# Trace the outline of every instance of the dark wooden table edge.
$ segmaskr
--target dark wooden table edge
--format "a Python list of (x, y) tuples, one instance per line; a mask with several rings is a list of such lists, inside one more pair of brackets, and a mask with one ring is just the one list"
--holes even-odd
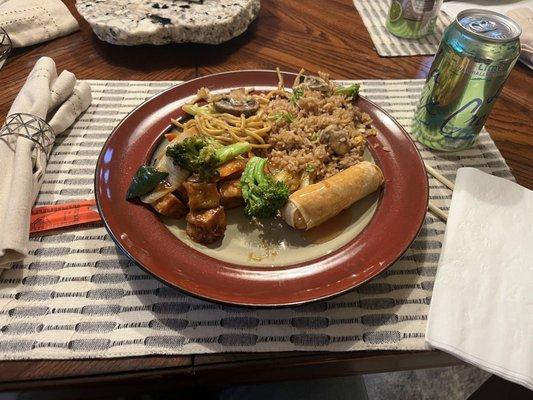
[[(20, 379), (0, 382), (0, 392), (23, 390), (39, 390), (78, 387), (90, 387), (94, 385), (123, 385), (141, 381), (145, 384), (165, 382), (170, 382), (180, 387), (191, 387), (197, 385), (212, 387), (235, 384), (248, 384), (282, 380), (312, 379), (418, 369), (446, 367), (464, 363), (453, 356), (438, 350), (424, 350), (422, 351), (361, 351), (339, 352), (307, 352), (303, 351), (275, 353), (227, 353), (184, 356), (191, 358), (192, 363), (179, 366), (137, 370), (126, 370), (119, 372), (86, 373), (67, 377), (36, 379)], [(50, 364), (62, 363), (65, 369), (69, 363), (79, 363), (81, 360), (43, 360)], [(111, 359), (119, 363), (138, 359), (140, 363), (146, 360), (146, 356)], [(23, 361), (3, 361), (4, 365), (12, 363), (27, 364), (27, 368), (31, 368), (32, 364), (41, 360), (25, 360)], [(155, 356), (160, 359), (168, 356)], [(99, 359), (92, 359), (93, 363)]]
[(388, 372), (395, 371), (445, 367), (464, 363), (451, 355), (438, 350), (424, 350), (422, 351), (362, 351), (340, 352), (303, 352), (279, 353), (274, 360), (272, 353), (232, 354), (232, 361), (225, 361), (224, 354), (204, 355), (196, 356), (194, 362), (194, 372), (196, 381), (203, 385), (215, 385), (220, 382), (227, 384), (240, 384), (284, 380), (293, 380), (304, 379), (312, 377), (312, 379)]

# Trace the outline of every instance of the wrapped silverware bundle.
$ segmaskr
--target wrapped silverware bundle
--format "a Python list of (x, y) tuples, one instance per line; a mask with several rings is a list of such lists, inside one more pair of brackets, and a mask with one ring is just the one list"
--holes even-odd
[(83, 82), (78, 82), (75, 75), (65, 70), (58, 75), (55, 63), (51, 58), (43, 57), (38, 60), (7, 115), (5, 124), (0, 130), (0, 214), (0, 224), (3, 228), (0, 232), (0, 266), (7, 266), (12, 262), (22, 260), (27, 254), (31, 209), (42, 183), (47, 161), (56, 136), (64, 132), (90, 104), (92, 100), (90, 86)]
[(9, 36), (5, 30), (1, 28), (0, 29), (0, 69), (1, 69), (8, 57), (12, 50), (12, 43)]

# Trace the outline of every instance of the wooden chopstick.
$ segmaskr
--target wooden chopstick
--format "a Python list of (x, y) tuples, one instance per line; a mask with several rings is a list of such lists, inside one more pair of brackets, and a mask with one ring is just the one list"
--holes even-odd
[(424, 163), (426, 169), (428, 173), (451, 190), (454, 190), (454, 184), (449, 180), (433, 168), (426, 163)]
[[(425, 167), (427, 172), (444, 185), (448, 188), (453, 191), (454, 189), (454, 184), (449, 180), (433, 168), (424, 162)], [(428, 204), (428, 210), (430, 211), (444, 221), (447, 222), (448, 215), (442, 210), (430, 201)]]
[(434, 204), (430, 201), (428, 204), (428, 210), (430, 211), (445, 222), (447, 222), (448, 215)]

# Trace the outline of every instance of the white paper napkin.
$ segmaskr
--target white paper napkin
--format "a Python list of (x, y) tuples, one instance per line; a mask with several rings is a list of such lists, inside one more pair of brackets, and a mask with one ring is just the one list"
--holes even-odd
[[(29, 139), (12, 135), (0, 137), (0, 267), (8, 267), (9, 263), (20, 260), (27, 256), (31, 208), (40, 189), (46, 167), (47, 155)], [(71, 125), (82, 112), (86, 110), (92, 101), (90, 86), (84, 82), (78, 82), (72, 73), (64, 70), (58, 77), (54, 61), (47, 57), (42, 57), (37, 62), (11, 107), (8, 116), (18, 113), (30, 114), (48, 122), (54, 134), (58, 135)]]
[(533, 192), (510, 181), (487, 174), (473, 168), (462, 168), (458, 170), (441, 254), (429, 312), (426, 340), (432, 346), (452, 354), (483, 369), (532, 389), (533, 388)]
[(509, 0), (505, 1), (499, 0), (480, 0), (458, 1), (448, 1), (443, 3), (441, 9), (452, 18), (454, 19), (458, 13), (466, 9), (488, 9), (503, 14), (514, 8), (523, 7), (528, 7), (533, 9), (533, 0)]
[(70, 33), (79, 29), (78, 23), (61, 0), (0, 0), (0, 25), (8, 34), (11, 40), (13, 47), (22, 47), (50, 40)]
[(470, 0), (468, 1), (451, 1), (443, 3), (442, 7), (442, 11), (449, 15), (453, 20), (458, 13), (466, 9), (476, 8), (477, 9), (486, 9), (507, 15), (521, 26), (522, 30), (521, 40), (522, 50), (519, 60), (533, 70), (533, 0), (509, 0), (505, 1), (497, 0)]

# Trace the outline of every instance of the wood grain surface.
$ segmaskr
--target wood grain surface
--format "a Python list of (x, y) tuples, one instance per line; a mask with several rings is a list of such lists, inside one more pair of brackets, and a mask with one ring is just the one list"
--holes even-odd
[[(272, 69), (279, 66), (282, 70), (297, 71), (303, 67), (310, 71), (328, 71), (333, 79), (392, 79), (425, 78), (433, 58), (426, 56), (390, 58), (380, 58), (373, 48), (371, 40), (351, 0), (263, 0), (259, 17), (243, 35), (227, 43), (216, 46), (185, 44), (131, 47), (110, 45), (99, 40), (75, 10), (74, 0), (66, 0), (66, 4), (80, 23), (80, 30), (70, 35), (42, 44), (14, 50), (8, 61), (0, 71), (0, 124), (4, 119), (11, 104), (36, 60), (42, 56), (52, 57), (60, 69), (68, 69), (80, 79), (157, 80), (184, 80), (211, 73), (240, 69)], [(93, 385), (97, 382), (112, 382), (175, 377), (184, 381), (202, 384), (215, 384), (222, 381), (243, 382), (279, 379), (283, 377), (302, 378), (315, 374), (325, 376), (449, 365), (459, 361), (439, 351), (425, 352), (285, 353), (223, 354), (192, 356), (157, 356), (101, 360), (44, 361), (0, 361), (0, 390), (76, 385)], [(486, 125), (519, 183), (533, 189), (533, 128), (532, 124), (533, 72), (519, 63), (513, 71)]]

